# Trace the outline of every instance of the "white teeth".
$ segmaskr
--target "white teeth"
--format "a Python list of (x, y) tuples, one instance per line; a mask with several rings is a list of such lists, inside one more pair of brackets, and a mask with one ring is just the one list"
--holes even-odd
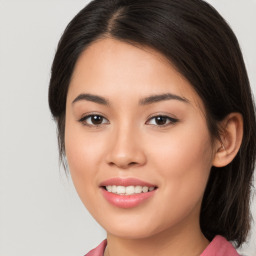
[(149, 192), (148, 191), (149, 188), (145, 186), (142, 188), (143, 193)]
[(112, 186), (110, 185), (106, 187), (107, 191), (112, 192)]
[(130, 186), (126, 187), (126, 193), (127, 195), (131, 195), (134, 194), (135, 189), (134, 186)]
[(114, 185), (110, 187), (112, 188), (111, 191), (108, 192), (116, 193), (117, 191), (117, 187), (118, 186)]
[(119, 194), (125, 194), (126, 192), (126, 190), (124, 186), (117, 186), (117, 190), (116, 193)]
[(123, 195), (130, 195), (142, 193), (146, 193), (154, 190), (155, 188), (156, 187), (138, 186), (126, 186), (128, 187), (123, 186), (109, 185), (107, 187), (106, 185), (106, 190), (113, 193)]
[(135, 189), (135, 193), (142, 193), (142, 186), (136, 186)]

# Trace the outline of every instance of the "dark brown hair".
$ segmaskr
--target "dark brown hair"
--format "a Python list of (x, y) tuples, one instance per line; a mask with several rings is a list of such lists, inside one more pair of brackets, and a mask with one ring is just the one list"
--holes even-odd
[(85, 49), (97, 39), (109, 37), (129, 43), (151, 47), (161, 53), (176, 66), (177, 70), (189, 81), (204, 103), (207, 115), (207, 123), (212, 136), (219, 137), (218, 123), (226, 117), (229, 113), (238, 112), (242, 114), (244, 122), (244, 134), (241, 147), (234, 160), (228, 165), (222, 168), (212, 168), (202, 204), (200, 220), (202, 232), (210, 240), (217, 234), (222, 235), (228, 239), (234, 241), (238, 247), (245, 241), (250, 227), (250, 194), (256, 155), (256, 132), (255, 109), (246, 70), (237, 39), (232, 31), (225, 21), (213, 7), (201, 0), (94, 0), (76, 15), (67, 27), (59, 43), (52, 67), (49, 91), (49, 103), (52, 114), (58, 125), (59, 148), (61, 157), (65, 155), (64, 135), (65, 131), (65, 109), (67, 93), (71, 77), (78, 58)]

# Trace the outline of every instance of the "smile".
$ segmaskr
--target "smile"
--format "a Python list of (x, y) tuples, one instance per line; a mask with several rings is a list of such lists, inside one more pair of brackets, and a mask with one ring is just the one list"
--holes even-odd
[(140, 180), (136, 178), (122, 178), (116, 177), (105, 181), (100, 184), (100, 188), (103, 196), (107, 202), (116, 207), (123, 208), (132, 208), (142, 204), (147, 201), (154, 196), (156, 191), (159, 190), (157, 186), (147, 182)]
[(120, 195), (132, 195), (137, 194), (150, 192), (156, 189), (156, 187), (150, 186), (152, 187), (144, 186), (125, 186), (113, 185), (110, 185), (103, 187), (109, 192)]

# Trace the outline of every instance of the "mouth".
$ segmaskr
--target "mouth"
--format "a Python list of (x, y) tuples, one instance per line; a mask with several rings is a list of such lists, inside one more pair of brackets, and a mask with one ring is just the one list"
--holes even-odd
[(100, 184), (100, 187), (111, 193), (117, 194), (120, 195), (132, 195), (136, 194), (147, 193), (157, 189), (157, 186), (148, 182), (135, 178), (123, 178), (115, 177), (105, 181)]
[(127, 186), (115, 185), (108, 185), (106, 186), (102, 186), (102, 188), (111, 193), (119, 195), (126, 195), (124, 196), (139, 194), (143, 193), (147, 193), (157, 189), (157, 187), (155, 186), (145, 186), (135, 185), (137, 186), (131, 185)]
[(136, 178), (122, 178), (116, 177), (105, 181), (100, 184), (100, 188), (102, 192), (103, 197), (111, 204), (117, 207), (122, 208), (132, 208), (137, 206), (149, 200), (154, 197), (155, 193), (158, 188), (157, 186), (144, 181), (140, 180)]

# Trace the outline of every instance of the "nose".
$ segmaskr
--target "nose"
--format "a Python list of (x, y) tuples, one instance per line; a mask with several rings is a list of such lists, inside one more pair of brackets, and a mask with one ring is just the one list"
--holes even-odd
[(128, 128), (124, 128), (117, 131), (113, 132), (113, 136), (111, 136), (110, 140), (109, 150), (107, 154), (107, 163), (110, 165), (115, 166), (121, 169), (127, 169), (133, 166), (144, 166), (147, 160), (146, 158), (145, 151), (141, 142), (139, 134), (132, 130)]

